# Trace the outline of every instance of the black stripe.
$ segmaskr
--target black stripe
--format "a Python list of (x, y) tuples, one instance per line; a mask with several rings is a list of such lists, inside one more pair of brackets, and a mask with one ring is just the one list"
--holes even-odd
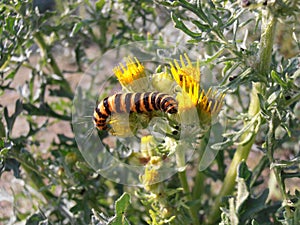
[(151, 95), (151, 105), (154, 110), (158, 110), (159, 109), (156, 104), (156, 101), (155, 101), (158, 94), (157, 92), (152, 92)]
[(143, 103), (145, 107), (145, 108), (148, 112), (153, 110), (153, 106), (152, 108), (149, 102), (149, 94), (150, 96), (151, 92), (146, 92), (144, 95), (143, 99)]
[(121, 113), (125, 111), (122, 109), (121, 100), (121, 94), (116, 94), (114, 98), (114, 101), (116, 113)]
[(173, 100), (174, 99), (168, 96), (166, 94), (161, 102), (161, 108), (165, 113), (167, 111), (168, 107), (168, 105), (165, 105), (166, 103)]
[(109, 104), (108, 99), (110, 97), (107, 97), (103, 99), (103, 103), (105, 111), (106, 111), (107, 115), (111, 115), (111, 112), (109, 108)]
[(96, 124), (98, 121), (99, 120), (95, 117), (93, 117), (93, 120)]
[(134, 97), (135, 110), (137, 113), (141, 113), (142, 111), (140, 107), (141, 98), (140, 100), (141, 96), (141, 93), (136, 93)]
[(160, 110), (164, 110), (161, 108), (161, 104), (162, 98), (163, 98), (165, 94), (159, 93), (158, 92), (155, 102), (156, 108)]
[(126, 112), (129, 113), (131, 109), (131, 101), (132, 93), (129, 93), (125, 94), (125, 102), (124, 103), (126, 107)]
[(109, 117), (109, 116), (102, 113), (98, 107), (96, 107), (95, 110), (99, 118), (104, 118), (105, 119)]
[(173, 104), (169, 105), (168, 110), (167, 108), (167, 113), (172, 114), (174, 114), (178, 112), (178, 110), (176, 105), (171, 105)]

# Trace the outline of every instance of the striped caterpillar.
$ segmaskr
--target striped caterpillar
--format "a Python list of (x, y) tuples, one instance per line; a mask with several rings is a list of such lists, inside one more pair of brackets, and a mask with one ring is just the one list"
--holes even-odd
[(107, 121), (108, 117), (115, 113), (129, 113), (136, 112), (138, 113), (149, 112), (157, 110), (171, 114), (177, 113), (178, 109), (178, 105), (175, 99), (171, 96), (167, 94), (156, 92), (146, 92), (142, 93), (133, 93), (117, 94), (104, 98), (97, 106), (94, 111), (93, 118), (95, 126), (99, 130), (108, 130)]

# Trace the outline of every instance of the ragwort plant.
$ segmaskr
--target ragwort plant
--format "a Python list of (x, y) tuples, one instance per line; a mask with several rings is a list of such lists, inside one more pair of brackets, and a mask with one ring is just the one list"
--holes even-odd
[[(56, 1), (56, 10), (40, 12), (32, 6), (31, 1), (3, 1), (0, 5), (1, 60), (0, 64), (1, 82), (1, 95), (17, 91), (12, 83), (21, 67), (29, 68), (31, 74), (20, 91), (20, 98), (16, 101), (14, 110), (10, 114), (7, 106), (2, 102), (0, 127), (1, 139), (0, 167), (2, 176), (6, 171), (13, 171), (15, 177), (24, 180), (28, 191), (20, 196), (15, 195), (15, 209), (13, 222), (26, 220), (29, 225), (38, 221), (47, 223), (78, 224), (217, 224), (296, 224), (300, 221), (299, 191), (290, 192), (288, 187), (294, 180), (299, 182), (299, 60), (296, 56), (299, 52), (299, 2), (292, 1), (155, 1), (160, 10), (165, 7), (163, 22), (155, 20), (158, 16), (152, 1), (100, 1), (94, 5), (89, 1), (68, 2)], [(202, 152), (196, 153), (196, 159), (187, 165), (192, 169), (187, 170), (184, 161), (178, 175), (169, 180), (152, 185), (152, 179), (160, 175), (146, 168), (143, 188), (126, 187), (104, 179), (90, 168), (82, 158), (73, 138), (65, 135), (63, 131), (58, 132), (47, 150), (51, 155), (44, 155), (38, 135), (53, 124), (62, 121), (70, 122), (73, 91), (66, 74), (80, 73), (92, 59), (86, 57), (84, 50), (85, 46), (92, 43), (97, 45), (102, 53), (109, 49), (132, 40), (144, 40), (152, 36), (156, 39), (160, 32), (169, 22), (171, 18), (176, 28), (184, 33), (189, 45), (197, 47), (202, 58), (201, 65), (209, 67), (220, 82), (220, 88), (226, 95), (222, 113), (227, 119), (227, 130), (223, 133), (224, 141), (213, 146), (219, 152), (213, 164), (205, 170), (198, 170), (198, 161)], [(66, 71), (59, 65), (54, 51), (57, 46), (69, 47), (75, 55), (76, 71)], [(29, 132), (16, 137), (11, 135), (19, 118), (25, 118)], [(254, 160), (254, 166), (250, 169), (247, 165), (251, 159), (248, 154), (255, 147), (261, 152), (260, 160)], [(38, 65), (34, 65), (30, 59), (34, 45), (38, 48)], [(18, 201), (27, 200), (33, 208), (24, 212), (18, 205)], [(193, 97), (196, 86), (184, 90)], [(152, 140), (143, 139), (144, 147)], [(83, 19), (83, 12), (89, 15), (88, 19)], [(2, 222), (8, 222), (10, 218), (2, 218)], [(57, 97), (55, 101), (51, 101), (49, 96)], [(35, 118), (44, 118), (40, 124)], [(31, 188), (40, 194), (30, 192)], [(162, 35), (161, 39), (170, 38)], [(202, 77), (209, 76), (202, 72)]]
[[(220, 74), (221, 88), (227, 95), (228, 102), (225, 109), (229, 125), (224, 135), (224, 141), (213, 146), (217, 150), (221, 150), (216, 159), (215, 164), (218, 169), (209, 168), (204, 171), (199, 171), (193, 179), (193, 184), (188, 184), (186, 168), (178, 171), (178, 182), (175, 178), (171, 181), (150, 185), (146, 182), (155, 180), (159, 174), (154, 170), (146, 170), (143, 177), (146, 181), (144, 189), (138, 192), (138, 196), (146, 207), (149, 217), (146, 223), (155, 224), (216, 224), (219, 220), (221, 224), (268, 224), (272, 223), (295, 224), (299, 222), (299, 195), (297, 189), (292, 194), (286, 187), (286, 183), (292, 182), (291, 178), (299, 178), (298, 139), (298, 103), (299, 99), (298, 70), (299, 61), (297, 57), (286, 59), (275, 48), (276, 28), (280, 23), (287, 22), (291, 25), (293, 44), (295, 48), (299, 48), (297, 32), (299, 28), (296, 23), (299, 12), (299, 4), (295, 2), (244, 2), (240, 5), (234, 2), (218, 2), (156, 1), (172, 11), (171, 15), (176, 28), (180, 29), (192, 39), (188, 42), (192, 45), (198, 44), (209, 55), (204, 55), (202, 63)], [(257, 147), (261, 152), (262, 156), (251, 171), (247, 166), (247, 161), (250, 151), (253, 147)], [(294, 143), (293, 148), (286, 150), (292, 161), (284, 160), (276, 155), (283, 151), (287, 143)], [(221, 181), (222, 185), (219, 193), (212, 188), (212, 183), (208, 183), (209, 178), (215, 181)], [(269, 179), (262, 176), (264, 171), (270, 172), (269, 186), (261, 179)], [(195, 87), (186, 89), (192, 100), (194, 92)], [(272, 178), (273, 174), (279, 188), (274, 188)], [(281, 193), (281, 198), (273, 199), (277, 191)], [(229, 166), (225, 165), (225, 158), (231, 159)], [(120, 219), (116, 214), (112, 221)], [(275, 148), (280, 152), (275, 154)], [(129, 203), (128, 197), (126, 207)], [(191, 163), (192, 167), (196, 164)]]

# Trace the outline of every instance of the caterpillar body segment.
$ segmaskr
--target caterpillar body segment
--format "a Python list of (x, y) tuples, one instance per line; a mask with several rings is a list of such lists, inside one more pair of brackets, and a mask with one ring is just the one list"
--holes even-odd
[(133, 93), (117, 94), (104, 98), (97, 106), (94, 111), (93, 119), (95, 125), (98, 130), (108, 130), (107, 120), (112, 114), (123, 113), (130, 113), (134, 112), (141, 113), (154, 111), (159, 110), (166, 113), (173, 114), (177, 113), (178, 109), (178, 104), (174, 98), (170, 95), (158, 92), (145, 92), (141, 93)]

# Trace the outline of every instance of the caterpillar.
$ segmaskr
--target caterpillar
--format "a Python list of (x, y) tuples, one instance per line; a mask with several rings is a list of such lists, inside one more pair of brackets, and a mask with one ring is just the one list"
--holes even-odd
[(171, 114), (177, 113), (178, 109), (178, 105), (175, 99), (170, 95), (158, 92), (145, 92), (143, 93), (133, 93), (117, 94), (104, 98), (97, 106), (94, 111), (93, 120), (95, 125), (98, 130), (107, 130), (108, 128), (106, 121), (107, 121), (108, 117), (115, 113), (129, 113), (136, 112), (138, 113), (149, 112), (157, 110)]

